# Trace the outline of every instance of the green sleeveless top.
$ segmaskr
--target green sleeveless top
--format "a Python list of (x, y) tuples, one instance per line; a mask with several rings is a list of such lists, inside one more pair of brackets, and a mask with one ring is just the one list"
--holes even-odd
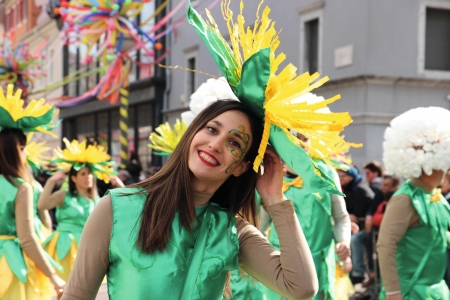
[(73, 195), (68, 191), (66, 191), (66, 195), (63, 204), (59, 207), (56, 208), (55, 216), (58, 223), (56, 230), (51, 234), (43, 244), (43, 248), (52, 240), (57, 232), (59, 232), (58, 240), (56, 246), (59, 261), (61, 261), (67, 254), (74, 239), (75, 239), (78, 247), (81, 238), (81, 234), (87, 219), (93, 210), (99, 198), (97, 196), (94, 201), (83, 197), (79, 195)]
[(434, 202), (430, 201), (432, 194), (414, 185), (408, 179), (393, 196), (403, 194), (410, 197), (414, 208), (418, 214), (420, 219), (419, 225), (408, 229), (398, 245), (396, 259), (402, 294), (405, 300), (409, 297), (413, 299), (447, 299), (449, 295), (448, 287), (443, 289), (441, 284), (446, 268), (446, 259), (447, 239), (446, 234), (450, 221), (450, 206), (442, 195), (439, 194), (441, 200)]
[[(331, 195), (326, 192), (321, 192), (317, 194), (311, 194), (308, 189), (302, 188), (291, 187), (284, 193), (286, 198), (292, 200), (296, 214), (298, 218), (304, 234), (312, 253), (319, 252), (329, 247), (333, 240), (333, 224), (331, 204)], [(269, 237), (269, 241), (275, 248), (279, 249), (279, 239), (272, 222)], [(330, 174), (326, 174), (332, 178), (334, 177), (332, 171), (323, 161), (315, 161), (316, 164), (321, 164), (323, 170), (329, 170)], [(285, 177), (284, 182), (291, 182), (295, 179)]]
[(165, 250), (159, 253), (147, 254), (142, 253), (136, 246), (137, 234), (139, 230), (141, 213), (148, 193), (139, 193), (140, 189), (121, 188), (110, 191), (112, 202), (113, 223), (109, 249), (108, 292), (110, 299), (222, 299), (226, 278), (228, 272), (237, 269), (238, 263), (239, 244), (235, 217), (230, 219), (227, 211), (212, 202), (207, 206), (196, 208), (197, 217), (191, 232), (186, 231), (180, 224), (178, 211), (174, 217), (169, 242)]
[(20, 243), (17, 237), (17, 232), (15, 214), (15, 201), (18, 191), (18, 187), (25, 182), (24, 180), (17, 178), (13, 180), (17, 182), (14, 186), (9, 182), (0, 174), (0, 188), (2, 192), (0, 194), (0, 259), (5, 256), (9, 266), (14, 275), (22, 282), (25, 283), (27, 276), (27, 268), (25, 264)]

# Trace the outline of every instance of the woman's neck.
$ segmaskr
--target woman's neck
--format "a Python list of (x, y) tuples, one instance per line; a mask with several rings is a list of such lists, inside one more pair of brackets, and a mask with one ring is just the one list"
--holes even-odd
[(79, 195), (87, 199), (90, 199), (91, 197), (91, 193), (90, 195), (89, 189), (83, 189), (77, 188), (77, 191), (78, 195)]
[(197, 191), (194, 190), (194, 205), (195, 207), (199, 207), (207, 205), (214, 194), (214, 193), (203, 192)]

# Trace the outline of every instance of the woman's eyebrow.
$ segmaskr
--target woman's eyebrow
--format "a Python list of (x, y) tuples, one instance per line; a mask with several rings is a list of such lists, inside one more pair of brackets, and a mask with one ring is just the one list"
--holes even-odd
[(242, 140), (243, 141), (245, 141), (242, 135), (236, 132), (233, 132), (232, 135)]
[(223, 127), (223, 124), (219, 121), (215, 120), (211, 121), (216, 124), (220, 127)]

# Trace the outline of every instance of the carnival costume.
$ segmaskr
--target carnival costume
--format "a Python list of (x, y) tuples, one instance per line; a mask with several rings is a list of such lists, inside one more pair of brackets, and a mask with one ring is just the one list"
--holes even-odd
[[(450, 206), (437, 188), (433, 191), (424, 189), (422, 182), (419, 177), (423, 174), (431, 175), (435, 169), (445, 172), (450, 168), (450, 112), (446, 109), (434, 107), (412, 109), (393, 119), (384, 136), (384, 162), (387, 169), (390, 173), (409, 178), (394, 195), (387, 206), (386, 212), (381, 226), (378, 245), (383, 284), (392, 286), (392, 282), (386, 281), (386, 264), (393, 254), (385, 257), (384, 235), (389, 240), (387, 224), (389, 219), (389, 212), (398, 199), (405, 200), (413, 209), (418, 216), (418, 224), (408, 228), (396, 245), (395, 258), (399, 282), (400, 291), (387, 290), (393, 294), (401, 291), (403, 299), (449, 299), (449, 290), (443, 278), (446, 267), (446, 250), (449, 240), (447, 231), (450, 224)], [(386, 299), (384, 286), (379, 299)], [(403, 218), (399, 214), (394, 218)]]
[[(134, 298), (143, 298), (151, 291), (156, 299), (221, 299), (225, 288), (227, 273), (238, 268), (238, 257), (245, 245), (241, 244), (238, 235), (238, 225), (258, 230), (243, 220), (230, 215), (229, 211), (214, 203), (214, 195), (209, 195), (207, 206), (195, 208), (197, 217), (192, 226), (192, 231), (180, 230), (178, 211), (173, 218), (170, 238), (166, 247), (163, 251), (145, 254), (136, 248), (136, 230), (132, 228), (140, 218), (147, 195), (146, 191), (127, 189), (116, 189), (111, 191), (112, 218), (111, 222), (112, 226), (109, 238), (107, 275), (109, 295), (111, 299)], [(285, 158), (293, 156), (294, 170), (303, 176), (306, 186), (316, 188), (320, 191), (337, 191), (332, 181), (320, 168), (315, 166), (296, 139), (286, 136), (290, 127), (306, 134), (317, 127), (324, 131), (332, 131), (337, 134), (350, 122), (348, 113), (321, 115), (313, 112), (334, 101), (337, 97), (312, 106), (302, 104), (290, 106), (290, 100), (319, 86), (327, 79), (322, 79), (316, 83), (312, 83), (319, 76), (306, 74), (296, 78), (293, 66), (288, 67), (280, 76), (275, 75), (277, 67), (283, 60), (281, 56), (275, 60), (273, 52), (278, 44), (277, 35), (269, 18), (267, 8), (262, 18), (262, 24), (257, 22), (256, 28), (261, 28), (260, 33), (250, 37), (241, 32), (242, 40), (249, 38), (244, 57), (236, 61), (233, 52), (217, 30), (207, 25), (193, 8), (189, 5), (188, 20), (206, 42), (232, 90), (240, 102), (252, 109), (255, 115), (261, 120), (261, 124), (266, 120), (264, 136), (253, 169), (258, 171), (269, 140), (279, 154)], [(272, 206), (274, 217), (278, 211), (289, 211), (289, 219), (297, 231), (298, 223), (293, 217), (292, 205), (289, 200)], [(232, 41), (236, 56), (240, 49), (238, 44), (239, 32), (232, 34)], [(252, 236), (272, 251), (273, 249), (258, 232), (257, 238)], [(318, 148), (318, 152), (327, 152), (327, 145)], [(219, 53), (213, 49), (215, 44), (219, 47)], [(279, 228), (286, 227), (282, 220)], [(221, 59), (222, 55), (226, 55), (226, 61)], [(110, 205), (106, 200), (100, 204)], [(86, 248), (82, 255), (87, 255)], [(337, 142), (333, 139), (326, 142)], [(102, 214), (96, 210), (94, 214)]]
[[(77, 193), (72, 195), (67, 189), (62, 206), (56, 207), (56, 212), (55, 216), (58, 223), (56, 230), (47, 238), (43, 245), (44, 248), (53, 259), (64, 268), (63, 272), (56, 271), (60, 277), (67, 281), (73, 267), (83, 228), (88, 217), (93, 210), (99, 198), (97, 195), (95, 199), (87, 199)], [(59, 169), (67, 172), (72, 168), (78, 171), (85, 167), (89, 167), (95, 177), (109, 183), (109, 177), (116, 174), (112, 167), (114, 163), (110, 161), (110, 157), (103, 147), (95, 145), (86, 146), (86, 141), (79, 143), (76, 139), (71, 142), (64, 138), (63, 140), (66, 146), (64, 150), (59, 149), (55, 150), (55, 157), (50, 161), (56, 164)]]
[[(18, 238), (17, 229), (17, 223), (15, 211), (15, 202), (19, 187), (26, 181), (20, 178), (13, 178), (11, 183), (7, 179), (0, 174), (0, 186), (2, 190), (0, 198), (0, 299), (49, 299), (54, 294), (52, 285), (49, 279), (23, 251)], [(54, 135), (50, 131), (58, 125), (52, 125), (53, 113), (53, 106), (45, 103), (44, 98), (38, 101), (33, 100), (24, 108), (24, 102), (21, 98), (21, 90), (17, 90), (13, 95), (13, 85), (8, 85), (6, 96), (0, 88), (0, 130), (7, 129), (18, 129), (24, 132), (34, 132), (38, 131)]]

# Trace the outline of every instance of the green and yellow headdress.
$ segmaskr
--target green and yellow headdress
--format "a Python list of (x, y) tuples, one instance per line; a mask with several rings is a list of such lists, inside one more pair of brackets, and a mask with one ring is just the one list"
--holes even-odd
[(332, 132), (334, 137), (353, 121), (348, 113), (319, 113), (315, 111), (325, 108), (341, 96), (337, 95), (318, 103), (297, 103), (293, 100), (319, 87), (327, 81), (328, 77), (319, 78), (319, 73), (312, 74), (306, 73), (298, 76), (296, 67), (289, 63), (282, 71), (277, 70), (286, 57), (283, 53), (276, 56), (275, 52), (280, 44), (273, 22), (269, 17), (270, 8), (266, 7), (261, 16), (257, 12), (257, 19), (253, 28), (245, 28), (245, 22), (242, 12), (244, 6), (242, 1), (240, 7), (241, 12), (237, 18), (237, 22), (233, 22), (233, 14), (229, 7), (229, 1), (222, 1), (222, 13), (227, 24), (231, 43), (231, 48), (223, 37), (210, 13), (206, 11), (210, 23), (205, 22), (195, 9), (190, 4), (187, 14), (188, 21), (194, 28), (206, 45), (239, 101), (251, 108), (264, 124), (263, 138), (253, 167), (256, 172), (262, 161), (268, 142), (272, 145), (284, 161), (298, 174), (304, 179), (307, 186), (312, 192), (324, 190), (339, 194), (333, 182), (320, 167), (314, 165), (308, 155), (300, 146), (300, 141), (288, 132), (290, 128), (312, 139), (319, 139), (324, 142), (319, 144), (316, 153), (327, 153), (326, 148), (332, 145), (327, 145), (330, 141), (317, 135), (321, 133)]
[(32, 140), (33, 133), (29, 133), (27, 136), (27, 143), (26, 147), (27, 153), (27, 165), (31, 167), (34, 175), (37, 176), (38, 170), (42, 169), (49, 161), (51, 158), (44, 154), (52, 149), (50, 147), (46, 146), (46, 142), (37, 142)]
[(166, 156), (170, 156), (173, 152), (182, 137), (186, 131), (186, 125), (184, 121), (177, 120), (172, 129), (169, 123), (167, 122), (161, 125), (154, 130), (157, 132), (152, 132), (149, 138), (150, 142), (149, 147), (155, 150), (155, 155)]
[(97, 145), (87, 145), (85, 140), (81, 143), (76, 140), (70, 142), (65, 138), (62, 139), (66, 146), (66, 149), (62, 150), (60, 148), (56, 149), (54, 157), (51, 162), (56, 164), (59, 169), (67, 172), (73, 166), (76, 171), (88, 166), (92, 171), (95, 177), (108, 183), (110, 179), (108, 178), (118, 174), (113, 168), (115, 162), (111, 161), (111, 157), (106, 151), (104, 147)]
[(2, 89), (0, 89), (0, 130), (4, 128), (13, 128), (20, 129), (24, 132), (35, 132), (37, 131), (49, 134), (55, 137), (58, 137), (50, 131), (59, 126), (59, 123), (52, 125), (53, 113), (54, 108), (53, 105), (45, 104), (46, 99), (33, 100), (24, 108), (24, 102), (21, 98), (22, 92), (20, 88), (13, 94), (13, 85), (9, 84), (7, 87), (6, 95), (4, 94)]

